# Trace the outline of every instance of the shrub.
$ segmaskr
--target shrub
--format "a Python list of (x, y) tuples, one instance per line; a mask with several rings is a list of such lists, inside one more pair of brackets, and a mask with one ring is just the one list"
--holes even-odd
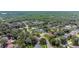
[(46, 45), (46, 41), (43, 37), (40, 41), (41, 46), (42, 45)]

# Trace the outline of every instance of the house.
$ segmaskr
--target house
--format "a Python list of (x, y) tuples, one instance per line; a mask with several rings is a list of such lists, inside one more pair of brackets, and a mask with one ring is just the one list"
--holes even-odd
[(79, 33), (79, 29), (77, 29), (72, 31), (68, 34), (73, 35), (77, 35)]
[(71, 25), (67, 25), (63, 28), (66, 29), (71, 29), (72, 28)]

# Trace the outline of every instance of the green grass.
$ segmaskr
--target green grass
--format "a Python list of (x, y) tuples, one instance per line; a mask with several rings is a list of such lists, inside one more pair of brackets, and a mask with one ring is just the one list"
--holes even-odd
[(26, 48), (34, 48), (34, 46), (33, 45), (30, 45), (26, 46)]
[(47, 48), (47, 45), (42, 45), (41, 44), (42, 48)]

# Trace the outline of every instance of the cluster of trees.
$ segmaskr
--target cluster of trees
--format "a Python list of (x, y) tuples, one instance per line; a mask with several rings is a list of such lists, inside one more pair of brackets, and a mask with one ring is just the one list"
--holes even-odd
[[(48, 40), (51, 46), (54, 47), (60, 47), (58, 48), (66, 47), (64, 48), (68, 47), (79, 46), (79, 39), (75, 34), (74, 36), (70, 35), (69, 36), (65, 38), (64, 36), (65, 34), (69, 34), (73, 29), (73, 28), (69, 29), (65, 29), (63, 28), (67, 25), (73, 25), (71, 26), (76, 25), (77, 27), (77, 28), (74, 29), (76, 29), (79, 27), (78, 26), (77, 20), (73, 19), (75, 20), (70, 20), (72, 19), (71, 17), (61, 16), (32, 16), (28, 17), (24, 16), (18, 16), (20, 17), (6, 18), (8, 19), (4, 18), (5, 19), (1, 18), (0, 21), (0, 43), (1, 47), (5, 47), (9, 44), (5, 43), (9, 40), (13, 40), (13, 42), (11, 44), (15, 45), (12, 47), (17, 48), (34, 48), (37, 43), (39, 42), (39, 45), (44, 48), (47, 48), (48, 47), (47, 43), (48, 44), (46, 40)], [(45, 34), (43, 35), (41, 37), (41, 34)], [(4, 38), (4, 37), (9, 38), (7, 39)], [(4, 39), (2, 39), (3, 37)]]

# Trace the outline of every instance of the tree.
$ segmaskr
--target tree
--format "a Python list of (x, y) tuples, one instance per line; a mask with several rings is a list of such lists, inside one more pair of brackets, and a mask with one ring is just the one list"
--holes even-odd
[(46, 40), (43, 38), (41, 38), (40, 43), (42, 45), (46, 45)]

